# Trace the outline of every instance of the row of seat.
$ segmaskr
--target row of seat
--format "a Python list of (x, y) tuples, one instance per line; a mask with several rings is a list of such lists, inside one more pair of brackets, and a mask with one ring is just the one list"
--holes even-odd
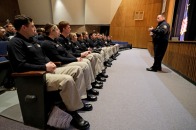
[[(51, 109), (55, 104), (56, 101), (59, 101), (60, 98), (58, 90), (57, 92), (48, 92), (46, 89), (46, 78), (45, 76), (46, 72), (44, 71), (28, 71), (30, 72), (16, 73), (11, 73), (12, 77), (14, 77), (15, 85), (17, 89), (18, 96), (22, 114), (24, 123), (26, 125), (32, 126), (38, 128), (45, 129), (46, 127), (47, 122), (48, 118), (48, 114)], [(7, 71), (11, 68), (11, 64), (10, 66), (9, 61), (4, 57), (6, 61), (7, 62), (0, 62), (2, 63), (2, 67), (1, 68)], [(7, 46), (8, 42), (2, 42), (3, 47), (1, 51), (0, 55), (4, 56), (7, 55)], [(60, 65), (59, 61), (57, 64)], [(36, 113), (40, 112), (39, 113), (39, 114)]]

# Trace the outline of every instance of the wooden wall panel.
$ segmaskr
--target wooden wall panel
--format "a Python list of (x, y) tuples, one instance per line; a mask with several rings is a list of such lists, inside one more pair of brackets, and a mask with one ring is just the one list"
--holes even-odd
[(148, 38), (149, 36), (145, 34), (149, 34), (149, 32), (148, 32), (146, 27), (135, 27), (135, 32), (136, 30), (135, 35), (136, 36), (138, 37), (135, 37), (135, 45), (140, 48), (146, 48), (146, 45), (147, 43), (143, 41), (148, 41)]
[(113, 19), (111, 23), (113, 26), (114, 27), (124, 27), (125, 25), (125, 21), (126, 11), (125, 13), (126, 9), (127, 8), (121, 7), (119, 7), (116, 14)]
[[(165, 55), (163, 61), (163, 63), (172, 69), (173, 69), (179, 73), (186, 77), (195, 83), (196, 83), (196, 42), (174, 42), (170, 41)], [(153, 47), (152, 42), (148, 42), (148, 49), (151, 55), (153, 55)]]
[[(130, 12), (128, 13), (126, 13), (125, 18), (126, 18), (125, 21), (125, 26), (128, 27), (135, 26), (134, 13), (134, 9), (129, 9)], [(111, 27), (112, 29), (112, 26)]]
[(98, 32), (100, 32), (100, 26), (88, 25), (83, 26), (85, 25), (71, 25), (71, 32), (75, 32), (82, 33), (83, 31), (87, 31), (88, 33), (92, 33), (93, 31)]
[[(135, 28), (133, 27), (126, 27), (124, 31), (124, 38), (125, 36), (124, 40), (126, 41), (129, 41), (129, 43), (135, 43)], [(131, 32), (131, 33), (130, 34), (130, 32)]]
[[(146, 48), (147, 48), (147, 44), (150, 39), (151, 41), (151, 36), (150, 38), (149, 33), (147, 30), (150, 26), (154, 26), (155, 27), (157, 25), (156, 18), (159, 13), (160, 15), (162, 4), (162, 0), (122, 0), (122, 2), (113, 19), (110, 26), (110, 35), (114, 36), (113, 37), (113, 40), (117, 40), (126, 41), (130, 43), (132, 43), (133, 47)], [(144, 11), (144, 19), (142, 20), (134, 20), (134, 12), (136, 11)], [(116, 32), (118, 27), (121, 28), (121, 33), (116, 33)], [(122, 35), (123, 36), (118, 36), (118, 35)], [(112, 28), (117, 28), (115, 29)]]
[[(111, 33), (109, 34), (113, 37), (117, 37), (118, 40), (122, 41), (124, 36), (124, 28), (120, 27), (116, 27), (112, 28), (113, 33)], [(116, 40), (114, 38), (111, 39)]]

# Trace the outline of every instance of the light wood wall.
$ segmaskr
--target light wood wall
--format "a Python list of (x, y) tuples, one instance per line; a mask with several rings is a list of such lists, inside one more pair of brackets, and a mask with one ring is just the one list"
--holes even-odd
[[(196, 83), (196, 42), (194, 41), (190, 42), (192, 41), (178, 42), (170, 41), (165, 55), (163, 61), (163, 63), (172, 69), (173, 69), (179, 73), (186, 77), (195, 83)], [(152, 42), (149, 42), (148, 45), (148, 49), (151, 55), (153, 56), (153, 47)]]
[[(135, 47), (142, 48), (147, 48), (147, 44), (150, 39), (151, 41), (151, 37), (149, 35), (148, 28), (151, 26), (156, 27), (157, 23), (156, 19), (157, 15), (161, 13), (162, 5), (162, 0), (122, 0), (122, 2), (117, 11), (111, 23), (110, 28), (110, 35), (112, 35), (114, 40), (126, 41), (132, 44), (134, 48)], [(144, 19), (139, 21), (140, 20), (134, 20), (134, 12), (137, 11), (144, 11)]]

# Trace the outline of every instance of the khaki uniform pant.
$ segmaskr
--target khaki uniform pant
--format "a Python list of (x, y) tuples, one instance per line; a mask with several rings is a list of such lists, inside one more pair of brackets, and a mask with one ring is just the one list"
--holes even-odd
[(103, 47), (101, 51), (101, 54), (104, 59), (104, 61), (106, 61), (113, 55), (119, 51), (119, 46), (117, 43), (116, 45), (108, 47)]
[(114, 54), (118, 52), (119, 50), (119, 44), (115, 44), (113, 47), (112, 45), (113, 49)]
[[(86, 89), (84, 90), (90, 90), (92, 88), (91, 83), (95, 80), (92, 70), (91, 64), (89, 60), (87, 59), (83, 59), (83, 61), (81, 62), (74, 62), (67, 64), (63, 65), (63, 67), (70, 67), (70, 66), (74, 67), (78, 67), (78, 66), (82, 68), (83, 72), (83, 77), (84, 77), (83, 81), (85, 83), (80, 86)], [(83, 97), (81, 97), (82, 99), (86, 98), (86, 95), (83, 95)]]
[(81, 75), (80, 75), (82, 72), (81, 68), (74, 68), (58, 67), (60, 68), (56, 68), (55, 73), (48, 73), (46, 74), (46, 78), (47, 90), (49, 91), (53, 91), (60, 90), (60, 95), (65, 105), (69, 112), (70, 111), (74, 111), (79, 109), (83, 107), (83, 104), (81, 100), (81, 94), (85, 92), (87, 92), (86, 91), (77, 87), (75, 82), (72, 76), (65, 74), (68, 73), (72, 74), (73, 76), (79, 80), (80, 80)]
[(100, 73), (101, 73), (103, 69), (102, 68), (101, 63), (102, 65), (101, 55), (97, 53), (92, 53), (86, 56), (88, 57), (85, 57), (91, 61), (91, 64), (94, 76), (95, 77)]
[(89, 54), (94, 56), (93, 57), (96, 59), (95, 70), (95, 77), (100, 73), (102, 73), (102, 70), (105, 68), (103, 63), (104, 61), (102, 57), (99, 53), (93, 53)]

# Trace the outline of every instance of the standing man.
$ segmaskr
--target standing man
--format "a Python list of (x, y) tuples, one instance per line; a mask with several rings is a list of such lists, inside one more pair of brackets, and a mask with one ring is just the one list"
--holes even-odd
[(148, 68), (145, 69), (148, 71), (153, 71), (155, 72), (160, 71), (162, 70), (161, 63), (165, 53), (168, 45), (168, 41), (170, 32), (170, 25), (165, 21), (165, 17), (161, 14), (157, 16), (157, 20), (158, 24), (156, 28), (154, 30), (153, 27), (149, 28), (150, 33), (152, 37), (154, 46), (154, 63), (152, 67)]

